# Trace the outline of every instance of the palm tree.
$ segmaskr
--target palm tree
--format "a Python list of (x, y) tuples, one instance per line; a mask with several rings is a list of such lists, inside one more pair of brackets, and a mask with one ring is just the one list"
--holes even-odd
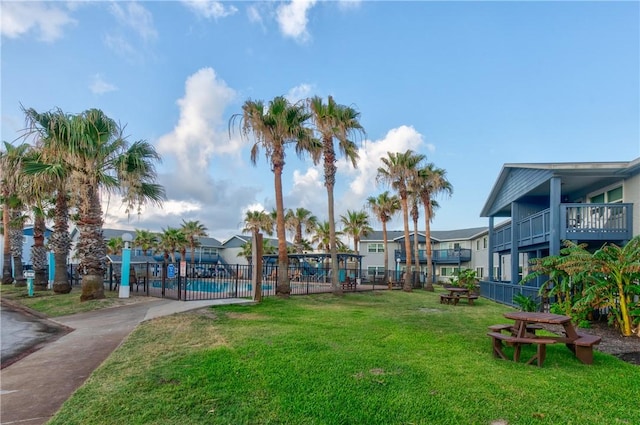
[(341, 221), (344, 227), (342, 233), (352, 237), (354, 242), (354, 251), (356, 254), (359, 252), (358, 247), (359, 242), (362, 236), (366, 236), (373, 231), (372, 227), (370, 226), (368, 214), (364, 211), (355, 211), (347, 210), (347, 215), (341, 215)]
[(181, 229), (185, 235), (189, 243), (191, 257), (190, 259), (192, 269), (194, 268), (195, 258), (195, 248), (201, 245), (198, 238), (208, 236), (207, 232), (207, 228), (197, 220), (188, 222), (183, 219), (183, 223)]
[(156, 175), (154, 165), (160, 158), (152, 145), (145, 141), (137, 141), (129, 145), (123, 136), (119, 125), (100, 110), (91, 109), (71, 118), (71, 122), (67, 162), (73, 171), (72, 176), (74, 190), (72, 194), (78, 214), (77, 226), (79, 231), (79, 239), (77, 250), (80, 260), (79, 269), (83, 271), (81, 300), (97, 299), (104, 298), (103, 276), (105, 271), (106, 244), (102, 234), (103, 216), (99, 190), (114, 191), (122, 194), (127, 213), (148, 202), (161, 206), (165, 190), (155, 182)]
[[(267, 159), (270, 163), (274, 178), (276, 213), (276, 232), (278, 240), (278, 270), (288, 270), (288, 261), (286, 240), (285, 217), (282, 183), (282, 175), (285, 163), (285, 149), (287, 144), (294, 144), (296, 154), (301, 158), (306, 152), (311, 153), (312, 158), (317, 162), (319, 143), (313, 139), (311, 131), (304, 125), (310, 117), (302, 104), (291, 104), (282, 96), (278, 96), (269, 102), (268, 108), (262, 101), (247, 100), (243, 105), (243, 113), (232, 115), (229, 124), (229, 131), (237, 123), (242, 136), (247, 138), (252, 134), (255, 141), (251, 150), (251, 162), (256, 164), (260, 148), (264, 149)], [(279, 296), (289, 296), (291, 290), (289, 282), (288, 273), (278, 273), (278, 280), (276, 292)]]
[(13, 283), (13, 277), (11, 243), (12, 216), (15, 206), (19, 204), (18, 192), (20, 172), (22, 165), (22, 160), (30, 145), (24, 143), (16, 146), (7, 142), (3, 142), (3, 149), (0, 153), (0, 182), (2, 186), (1, 193), (3, 220), (2, 219), (4, 237), (3, 256), (2, 284), (8, 284)]
[(273, 235), (273, 225), (274, 221), (271, 215), (263, 211), (246, 211), (244, 222), (244, 227), (242, 230), (243, 233), (251, 233), (252, 235), (256, 235), (262, 231), (269, 235)]
[(49, 245), (54, 253), (54, 273), (53, 292), (60, 294), (71, 292), (71, 287), (67, 272), (67, 261), (71, 243), (69, 235), (69, 205), (70, 191), (68, 187), (70, 180), (71, 168), (65, 161), (67, 157), (66, 153), (68, 149), (72, 116), (66, 114), (59, 109), (51, 112), (39, 113), (32, 109), (23, 109), (27, 120), (29, 129), (25, 135), (35, 134), (38, 138), (39, 156), (30, 161), (26, 161), (24, 169), (25, 173), (39, 177), (49, 182), (51, 186), (48, 190), (55, 198), (54, 219), (53, 232), (49, 239)]
[(425, 289), (432, 291), (434, 290), (432, 282), (432, 252), (430, 224), (434, 217), (434, 207), (438, 206), (437, 202), (432, 198), (441, 193), (448, 194), (450, 197), (453, 193), (453, 187), (446, 177), (446, 173), (445, 169), (437, 168), (433, 163), (429, 163), (419, 169), (417, 174), (414, 178), (414, 189), (422, 202), (425, 213), (425, 227), (426, 249), (427, 264), (426, 285)]
[(107, 241), (107, 250), (109, 254), (116, 255), (121, 255), (124, 247), (124, 242), (121, 236), (117, 236), (112, 238)]
[(315, 128), (322, 143), (322, 152), (324, 167), (324, 176), (328, 199), (328, 219), (330, 230), (330, 245), (333, 292), (340, 295), (343, 291), (338, 278), (337, 244), (334, 207), (334, 188), (337, 169), (336, 162), (336, 153), (334, 145), (334, 139), (338, 139), (338, 151), (356, 167), (358, 158), (357, 146), (349, 137), (353, 135), (364, 135), (364, 130), (359, 121), (360, 113), (353, 108), (338, 104), (334, 101), (333, 97), (329, 96), (326, 105), (320, 97), (316, 96), (308, 100)]
[(179, 228), (168, 227), (165, 229), (163, 228), (159, 237), (158, 246), (159, 250), (163, 252), (165, 263), (168, 263), (169, 257), (172, 263), (176, 263), (176, 258), (175, 254), (177, 251), (186, 250), (186, 246), (188, 245), (188, 241), (185, 235)]
[(306, 233), (311, 233), (313, 230), (317, 222), (317, 218), (308, 210), (304, 208), (297, 208), (295, 211), (290, 209), (287, 212), (285, 216), (285, 227), (290, 231), (294, 233), (294, 244), (295, 252), (301, 254), (303, 251), (302, 236), (303, 232), (303, 228)]
[(317, 223), (310, 243), (315, 244), (317, 250), (320, 250), (324, 252), (330, 252), (330, 226), (328, 221), (323, 221)]
[[(426, 157), (424, 155), (414, 153), (411, 149), (403, 153), (398, 153), (388, 152), (386, 157), (380, 158), (384, 165), (378, 168), (377, 176), (377, 180), (391, 185), (391, 187), (397, 191), (400, 199), (403, 216), (405, 246), (406, 264), (406, 269), (407, 273), (411, 273), (411, 249), (409, 231), (409, 218), (408, 196), (409, 192), (408, 185), (417, 172), (419, 163)], [(411, 282), (409, 278), (404, 279), (403, 290), (407, 291), (411, 291)]]
[(128, 213), (148, 202), (159, 205), (164, 197), (164, 189), (155, 182), (156, 175), (154, 163), (160, 159), (153, 146), (143, 140), (129, 144), (122, 136), (121, 127), (99, 110), (92, 109), (76, 115), (68, 115), (59, 110), (41, 114), (32, 109), (24, 110), (31, 127), (30, 132), (39, 134), (43, 152), (42, 163), (32, 164), (31, 172), (47, 175), (58, 181), (54, 233), (51, 240), (54, 251), (56, 266), (54, 289), (63, 281), (68, 284), (65, 265), (69, 250), (68, 229), (68, 207), (70, 200), (77, 213), (80, 238), (77, 248), (80, 261), (79, 269), (83, 272), (81, 300), (104, 298), (103, 278), (105, 267), (106, 244), (102, 235), (103, 216), (100, 200), (100, 190), (116, 191), (121, 194)]
[(145, 255), (151, 255), (151, 253), (158, 243), (158, 239), (157, 235), (150, 231), (139, 229), (135, 229), (134, 245), (139, 247), (143, 251)]
[(387, 283), (389, 266), (388, 262), (387, 243), (387, 223), (391, 220), (395, 213), (401, 209), (399, 198), (395, 195), (391, 196), (387, 190), (376, 197), (370, 197), (366, 200), (368, 205), (378, 220), (382, 223), (383, 239), (383, 244), (385, 252), (384, 259), (384, 268), (385, 270), (384, 283)]

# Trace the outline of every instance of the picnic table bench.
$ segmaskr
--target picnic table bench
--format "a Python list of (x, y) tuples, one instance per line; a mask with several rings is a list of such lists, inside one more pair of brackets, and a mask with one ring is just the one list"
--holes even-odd
[(469, 289), (465, 288), (453, 287), (444, 288), (449, 291), (449, 294), (440, 294), (440, 304), (450, 304), (457, 305), (461, 299), (465, 299), (469, 305), (474, 305), (474, 301), (479, 298), (478, 295), (472, 294), (470, 293)]
[(342, 283), (341, 283), (343, 291), (344, 290), (346, 290), (355, 291), (357, 283), (356, 279), (351, 279), (348, 275)]
[[(504, 359), (508, 359), (503, 350), (505, 345), (514, 347), (513, 361), (519, 362), (522, 346), (534, 344), (537, 346), (536, 354), (526, 364), (530, 364), (536, 361), (538, 366), (542, 366), (546, 356), (546, 344), (564, 343), (582, 363), (593, 364), (593, 346), (601, 342), (601, 337), (576, 330), (571, 321), (572, 317), (547, 313), (525, 312), (507, 312), (504, 317), (515, 320), (515, 324), (498, 324), (490, 326), (487, 335), (492, 338), (492, 350), (494, 356)], [(561, 335), (555, 336), (539, 336), (535, 334), (537, 330), (543, 329), (543, 324), (562, 326)]]

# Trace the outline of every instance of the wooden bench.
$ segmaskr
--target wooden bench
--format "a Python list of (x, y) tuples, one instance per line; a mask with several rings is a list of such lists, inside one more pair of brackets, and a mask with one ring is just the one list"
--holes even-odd
[(474, 305), (474, 300), (478, 299), (479, 297), (476, 295), (470, 295), (466, 296), (462, 296), (461, 298), (465, 298), (468, 300), (468, 304), (470, 305)]
[(443, 304), (450, 304), (457, 305), (459, 299), (457, 296), (445, 294), (441, 294), (440, 297), (440, 303)]
[(569, 348), (573, 347), (572, 350), (580, 361), (585, 364), (593, 364), (593, 346), (599, 344), (602, 338), (599, 336), (578, 332), (579, 338), (573, 341), (569, 346)]
[[(519, 362), (520, 358), (522, 344), (536, 344), (536, 354), (529, 359), (525, 364), (531, 364), (535, 361), (540, 368), (543, 364), (546, 357), (546, 345), (556, 343), (556, 339), (546, 338), (528, 338), (530, 337), (521, 338), (503, 333), (499, 332), (490, 332), (486, 334), (492, 338), (492, 344), (493, 354), (495, 357), (499, 357), (505, 360), (508, 360), (507, 356), (503, 353), (504, 343), (514, 346), (514, 362)], [(503, 325), (494, 325), (498, 327)]]
[(345, 281), (340, 285), (342, 285), (342, 289), (345, 290), (355, 291), (356, 289), (356, 285), (357, 283), (355, 279), (351, 279), (350, 277), (346, 277)]

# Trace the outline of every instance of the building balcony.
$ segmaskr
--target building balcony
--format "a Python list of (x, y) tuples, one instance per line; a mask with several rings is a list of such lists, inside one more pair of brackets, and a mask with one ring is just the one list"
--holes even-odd
[[(581, 204), (577, 203), (566, 203), (560, 205), (560, 240), (591, 241), (624, 241), (632, 238), (633, 214), (633, 204), (627, 203), (606, 204), (602, 203)], [(518, 247), (525, 247), (549, 242), (551, 233), (550, 224), (550, 209), (545, 209), (516, 222), (516, 230)], [(510, 250), (512, 243), (512, 223), (496, 230), (492, 234), (495, 252)]]
[[(437, 249), (432, 251), (432, 263), (437, 264), (458, 264), (463, 262), (467, 262), (471, 260), (471, 249)], [(394, 258), (402, 263), (406, 261), (406, 255), (405, 250), (395, 250)], [(427, 259), (426, 250), (423, 249), (418, 251), (419, 263), (426, 263)], [(412, 256), (413, 258), (413, 251)]]

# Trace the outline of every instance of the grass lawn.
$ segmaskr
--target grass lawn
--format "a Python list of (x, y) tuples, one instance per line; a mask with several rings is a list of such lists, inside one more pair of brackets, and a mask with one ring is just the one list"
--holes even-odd
[(593, 366), (581, 364), (563, 344), (549, 345), (544, 368), (492, 358), (487, 325), (506, 322), (501, 314), (509, 308), (480, 298), (475, 305), (439, 305), (438, 293), (386, 291), (371, 293), (293, 297), (287, 300), (268, 298), (255, 306), (228, 306), (165, 317), (141, 324), (115, 353), (81, 387), (48, 424), (496, 424), (640, 424), (640, 368), (596, 351)]
[(111, 291), (105, 290), (105, 299), (80, 302), (81, 289), (75, 286), (69, 294), (54, 294), (53, 290), (39, 291), (34, 291), (33, 297), (28, 297), (28, 289), (25, 287), (15, 287), (12, 285), (0, 285), (0, 297), (5, 300), (11, 301), (22, 305), (42, 313), (50, 317), (57, 317), (127, 304), (135, 301), (135, 294), (131, 294), (130, 299), (122, 299), (118, 298), (118, 291)]

